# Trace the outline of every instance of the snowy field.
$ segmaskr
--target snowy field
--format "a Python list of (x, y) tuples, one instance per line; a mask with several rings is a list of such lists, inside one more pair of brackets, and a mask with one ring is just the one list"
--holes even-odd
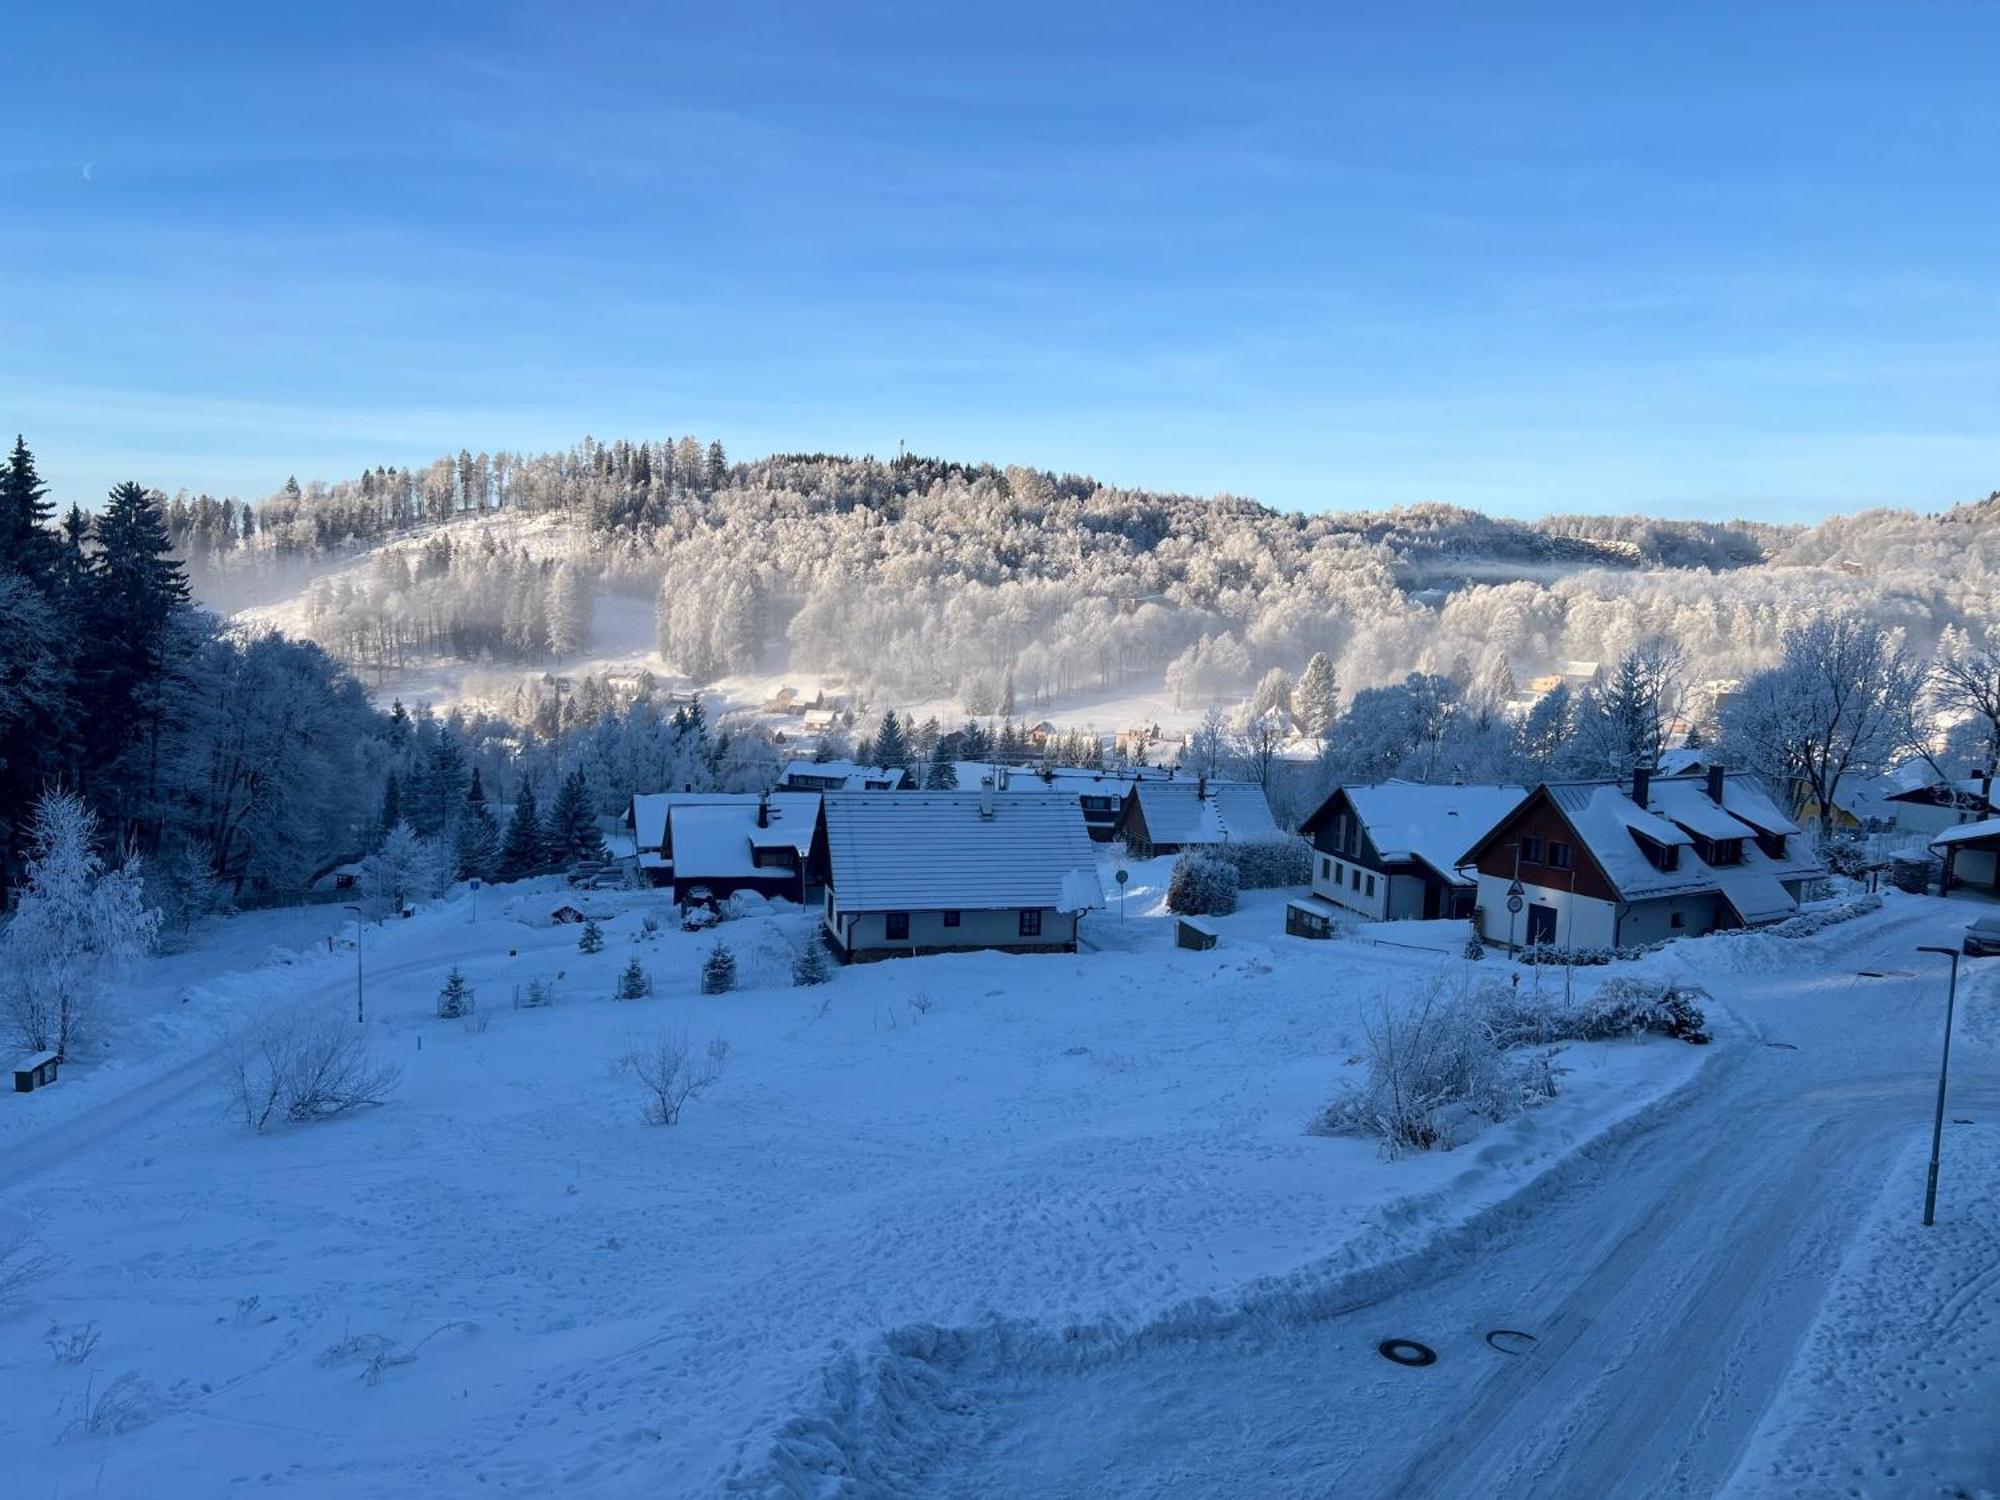
[[(726, 925), (746, 986), (725, 998), (695, 993), (710, 936), (642, 928), (655, 896), (592, 892), (608, 941), (594, 957), (545, 917), (560, 889), (547, 883), (485, 892), (477, 925), (463, 897), (364, 934), (369, 1033), (405, 1073), (393, 1103), (353, 1118), (254, 1137), (225, 1115), (212, 1050), (234, 1020), (261, 1007), (353, 1007), (353, 948), (325, 943), (339, 909), (257, 915), (221, 925), (196, 952), (153, 962), (124, 996), (118, 1064), (77, 1067), (45, 1094), (0, 1100), (0, 1209), (63, 1263), (0, 1328), (0, 1440), (27, 1461), (34, 1494), (217, 1494), (240, 1482), (318, 1495), (460, 1492), (706, 1493), (726, 1481), (783, 1492), (800, 1463), (838, 1463), (841, 1443), (799, 1456), (825, 1396), (912, 1327), (1139, 1328), (1196, 1298), (1237, 1299), (1261, 1277), (1325, 1276), (1359, 1258), (1394, 1253), (1502, 1196), (1607, 1124), (1688, 1081), (1708, 1054), (1671, 1042), (1575, 1048), (1565, 1094), (1539, 1114), (1449, 1154), (1390, 1164), (1361, 1142), (1308, 1137), (1303, 1124), (1354, 1066), (1362, 1007), (1413, 995), (1431, 969), (1464, 961), (1425, 949), (1285, 939), (1276, 895), (1251, 897), (1207, 954), (1172, 948), (1151, 865), (1138, 865), (1125, 919), (1100, 913), (1077, 957), (946, 956), (842, 971), (821, 990), (791, 989), (787, 969), (810, 919), (788, 908)], [(646, 1127), (618, 1056), (666, 1027), (730, 1042), (726, 1076), (674, 1129)], [(434, 991), (454, 960), (477, 988), (485, 1028), (433, 1018)], [(100, 1339), (84, 1363), (58, 1361), (44, 1334), (95, 1323)], [(656, 979), (652, 999), (611, 1001), (616, 975), (635, 954)], [(116, 1420), (89, 1434), (78, 1421), (127, 1372)], [(513, 1010), (515, 985), (553, 980), (551, 1010)]]

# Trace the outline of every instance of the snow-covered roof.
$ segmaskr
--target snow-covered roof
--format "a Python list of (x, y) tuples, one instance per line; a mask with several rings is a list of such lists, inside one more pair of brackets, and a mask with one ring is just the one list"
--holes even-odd
[[(1623, 899), (1636, 899), (1717, 891), (1768, 913), (1773, 900), (1769, 888), (1744, 877), (1761, 874), (1773, 881), (1823, 873), (1814, 860), (1788, 846), (1785, 856), (1773, 859), (1755, 842), (1756, 833), (1796, 834), (1798, 830), (1751, 777), (1736, 775), (1724, 779), (1724, 805), (1719, 807), (1707, 797), (1706, 783), (1676, 778), (1654, 778), (1649, 789), (1649, 807), (1642, 809), (1632, 800), (1627, 783), (1599, 781), (1548, 784), (1549, 796), (1564, 812), (1582, 842)], [(1741, 863), (1714, 868), (1703, 860), (1688, 835), (1690, 829), (1705, 840), (1742, 840)], [(1676, 868), (1661, 871), (1643, 853), (1633, 834), (1677, 849)], [(1786, 896), (1781, 914), (1790, 915), (1796, 905)], [(1769, 919), (1744, 912), (1745, 921)]]
[(1754, 868), (1731, 867), (1715, 871), (1715, 880), (1724, 899), (1746, 926), (1754, 926), (1792, 916), (1797, 912), (1797, 904), (1771, 872)]
[(863, 791), (882, 787), (901, 788), (908, 774), (900, 767), (865, 766), (849, 761), (833, 760), (822, 762), (796, 760), (787, 764), (780, 782), (781, 787), (795, 785), (818, 791)]
[(1961, 824), (1938, 833), (1930, 841), (1930, 847), (1936, 847), (1978, 841), (1990, 838), (2000, 838), (2000, 816), (1975, 822)]
[[(747, 825), (754, 829), (756, 808), (763, 797), (757, 793), (670, 793), (634, 794), (628, 814), (635, 846), (643, 858), (648, 851), (659, 851), (665, 846), (669, 815), (676, 809), (692, 807), (712, 807), (748, 810)], [(768, 796), (776, 824), (781, 823), (789, 829), (804, 828), (805, 846), (809, 846), (811, 830), (817, 815), (818, 792), (774, 792)]]
[(21, 1057), (12, 1066), (17, 1071), (32, 1071), (57, 1061), (58, 1055), (53, 1051), (45, 1050)]
[(1016, 908), (1079, 910), (1104, 904), (1093, 848), (1078, 803), (1069, 797), (1003, 796), (992, 798), (992, 817), (981, 817), (982, 792), (905, 792), (890, 798), (877, 794), (828, 794), (823, 801), (830, 879), (842, 909), (850, 911), (969, 910)]
[(810, 849), (820, 797), (817, 793), (779, 793), (769, 796), (769, 826), (757, 826), (758, 798), (727, 802), (684, 803), (673, 808), (669, 816), (672, 862), (677, 880), (772, 874), (770, 867), (758, 867), (753, 856), (754, 849), (791, 847), (803, 859)]
[(1380, 857), (1385, 861), (1420, 860), (1448, 882), (1461, 882), (1455, 868), (1466, 852), (1527, 796), (1526, 787), (1505, 784), (1441, 785), (1394, 780), (1379, 784), (1342, 787)]
[(1705, 769), (1708, 763), (1709, 751), (1705, 748), (1674, 747), (1661, 751), (1657, 759), (1657, 774), (1669, 777), (1675, 777), (1696, 774)]
[(1165, 781), (1140, 781), (1135, 788), (1150, 840), (1157, 845), (1207, 845), (1230, 841), (1275, 839), (1282, 836), (1262, 789), (1250, 783), (1177, 779)]
[(1950, 806), (1955, 798), (1959, 805), (1976, 810), (1993, 811), (1987, 783), (1980, 777), (1967, 777), (1946, 780), (1933, 775), (1888, 794), (1886, 800), (1900, 802), (1923, 802)]
[(1076, 795), (1122, 796), (1139, 780), (1165, 780), (1166, 771), (1152, 767), (1095, 770), (1075, 767), (1003, 766), (981, 761), (962, 761), (953, 763), (959, 790), (976, 790), (984, 777), (993, 776), (997, 789), (1006, 792), (1061, 792)]

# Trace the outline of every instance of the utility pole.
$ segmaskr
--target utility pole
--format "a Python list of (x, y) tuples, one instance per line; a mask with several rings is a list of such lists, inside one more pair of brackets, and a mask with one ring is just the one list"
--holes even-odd
[(1942, 1055), (1934, 1118), (1933, 1136), (1929, 1161), (1923, 1222), (1926, 1227), (1933, 1226), (1937, 1184), (1940, 1162), (1942, 1125), (1944, 1121), (1951, 1036), (1955, 1009), (1955, 1000), (1960, 954), (1958, 949), (1924, 944), (1917, 951), (1947, 956), (1951, 963)]
[(356, 993), (357, 1025), (365, 1024), (364, 996), (363, 987), (362, 947), (363, 909), (356, 905), (347, 905), (343, 909), (356, 915)]

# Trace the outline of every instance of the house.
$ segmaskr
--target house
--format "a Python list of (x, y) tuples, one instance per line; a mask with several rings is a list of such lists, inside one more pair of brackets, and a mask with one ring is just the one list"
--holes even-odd
[[(1629, 781), (1543, 783), (1465, 852), (1459, 863), (1477, 870), (1476, 918), (1481, 935), (1491, 941), (1580, 947), (1639, 945), (1720, 928), (1762, 925), (1795, 914), (1803, 882), (1824, 873), (1818, 862), (1796, 845), (1800, 830), (1755, 779), (1710, 766), (1704, 778), (1659, 778), (1643, 767)], [(1510, 889), (1518, 882), (1521, 911), (1508, 911)]]
[(840, 716), (839, 710), (830, 708), (813, 708), (805, 711), (802, 716), (802, 729), (809, 733), (826, 733), (836, 727)]
[(957, 787), (971, 790), (989, 776), (1000, 793), (1053, 793), (1077, 797), (1087, 830), (1094, 842), (1109, 842), (1116, 837), (1128, 792), (1135, 783), (1144, 779), (1166, 780), (1168, 772), (1157, 768), (1090, 769), (1042, 764), (1012, 767), (980, 762), (954, 762)]
[(765, 794), (679, 793), (634, 795), (628, 813), (640, 874), (651, 885), (671, 888), (676, 901), (686, 903), (697, 889), (717, 900), (742, 890), (806, 903), (818, 882), (809, 861), (820, 796), (809, 792)]
[(1935, 834), (1962, 824), (1973, 823), (2000, 816), (2000, 808), (1993, 803), (1991, 776), (1944, 779), (1926, 771), (1911, 773), (1902, 789), (1888, 793), (1883, 800), (1896, 828), (1911, 833)]
[(1225, 843), (1283, 838), (1261, 787), (1244, 782), (1172, 777), (1136, 780), (1126, 794), (1116, 832), (1138, 858)]
[(971, 792), (913, 792), (893, 797), (838, 792), (823, 797), (812, 857), (826, 877), (822, 920), (829, 944), (850, 961), (966, 949), (1042, 952), (1074, 952), (1080, 916), (1104, 903), (1092, 846), (1076, 801), (1064, 796), (1000, 795), (989, 785)]
[(1930, 848), (1944, 858), (1944, 870), (1939, 891), (1949, 895), (1954, 889), (1967, 888), (2000, 896), (2000, 816), (1980, 821), (1962, 824), (1946, 829), (1930, 842)]
[(778, 790), (809, 792), (897, 790), (905, 787), (910, 779), (903, 767), (863, 766), (848, 761), (832, 760), (822, 762), (796, 760), (787, 765), (778, 782)]
[(1468, 846), (1522, 802), (1527, 789), (1512, 785), (1431, 785), (1393, 780), (1382, 784), (1338, 787), (1299, 828), (1314, 843), (1311, 892), (1352, 912), (1380, 920), (1471, 917), (1477, 894), (1476, 878), (1456, 867)]
[(575, 904), (564, 902), (552, 908), (549, 915), (549, 919), (552, 925), (573, 925), (585, 923), (588, 919), (585, 912)]

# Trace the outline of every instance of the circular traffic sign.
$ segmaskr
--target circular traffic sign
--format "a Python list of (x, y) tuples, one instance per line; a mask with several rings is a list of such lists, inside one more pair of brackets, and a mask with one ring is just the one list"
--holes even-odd
[(1122, 885), (1128, 882), (1129, 878), (1129, 874), (1127, 870), (1122, 867), (1116, 870), (1114, 878), (1118, 884)]
[(1518, 895), (1510, 895), (1506, 902), (1506, 909), (1513, 914), (1518, 914), (1523, 908), (1524, 903), (1522, 897)]

